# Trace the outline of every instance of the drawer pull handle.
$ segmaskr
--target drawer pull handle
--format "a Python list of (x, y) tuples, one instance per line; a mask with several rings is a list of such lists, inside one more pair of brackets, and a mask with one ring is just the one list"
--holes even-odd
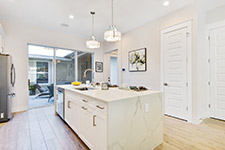
[(96, 126), (96, 115), (93, 115), (93, 126)]
[(96, 107), (100, 109), (104, 109), (104, 107), (102, 106), (97, 105)]
[(89, 109), (83, 106), (81, 107), (85, 110), (86, 110)]
[(72, 108), (71, 107), (70, 105), (71, 101), (68, 101), (68, 108)]
[(85, 100), (81, 100), (86, 103), (89, 101)]

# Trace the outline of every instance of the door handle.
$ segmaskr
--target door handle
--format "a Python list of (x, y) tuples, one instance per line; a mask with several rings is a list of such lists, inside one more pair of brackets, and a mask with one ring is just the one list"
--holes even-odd
[(86, 110), (89, 109), (83, 106), (81, 107), (85, 110)]
[(15, 97), (16, 94), (15, 93), (11, 93), (7, 95), (10, 97)]
[(96, 126), (96, 115), (93, 115), (93, 126)]
[(168, 86), (168, 83), (164, 83), (164, 86)]
[(97, 105), (96, 107), (100, 109), (104, 109), (104, 107), (102, 106)]
[(72, 108), (71, 107), (70, 105), (71, 101), (68, 101), (68, 108)]
[(85, 100), (81, 100), (86, 103), (89, 101)]

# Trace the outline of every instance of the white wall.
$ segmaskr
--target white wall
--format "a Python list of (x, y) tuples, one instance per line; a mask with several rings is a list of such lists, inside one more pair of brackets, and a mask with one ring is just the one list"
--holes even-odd
[(217, 22), (224, 20), (225, 20), (225, 5), (224, 5), (222, 6), (221, 6), (217, 8), (207, 12), (206, 15), (206, 23), (209, 24)]
[[(193, 45), (192, 50), (192, 56), (193, 62), (192, 69), (193, 75), (192, 73), (193, 81), (193, 112), (194, 118), (199, 114), (197, 110), (198, 103), (197, 98), (197, 68), (197, 56), (198, 40), (197, 36), (198, 32), (198, 8), (196, 4), (193, 4), (163, 17), (148, 23), (140, 27), (128, 32), (123, 34), (121, 43), (121, 47), (117, 47), (121, 50), (121, 55), (119, 56), (123, 59), (120, 62), (122, 67), (125, 67), (126, 69), (122, 76), (122, 81), (130, 85), (142, 85), (151, 88), (155, 90), (160, 90), (160, 31), (165, 28), (187, 21), (192, 20), (193, 22), (193, 30), (192, 41)], [(143, 48), (143, 47), (147, 48), (147, 72), (128, 72), (128, 51), (136, 49)], [(104, 51), (111, 48), (108, 47), (114, 47), (108, 43), (104, 47)], [(115, 48), (115, 43), (114, 46)]]
[[(16, 82), (14, 90), (16, 94), (16, 96), (13, 101), (13, 112), (15, 112), (27, 110), (28, 106), (28, 64), (27, 43), (37, 44), (56, 47), (72, 49), (78, 50), (85, 51), (95, 52), (95, 58), (94, 56), (95, 61), (99, 61), (103, 60), (103, 50), (102, 48), (94, 50), (88, 50), (85, 46), (85, 40), (87, 39), (77, 37), (71, 34), (66, 34), (63, 30), (67, 30), (63, 28), (61, 33), (59, 32), (48, 30), (37, 28), (33, 26), (29, 26), (22, 24), (18, 22), (13, 22), (5, 20), (0, 20), (3, 25), (5, 31), (6, 37), (6, 41), (5, 53), (8, 53), (12, 55), (12, 60), (15, 65), (16, 71)], [(103, 73), (95, 73), (95, 81), (103, 81)]]
[[(196, 49), (197, 45), (196, 39), (197, 23), (197, 9), (195, 5), (192, 5), (185, 8), (161, 18), (154, 21), (148, 23), (140, 27), (128, 32), (123, 34), (121, 44), (121, 48), (119, 44), (113, 46), (108, 43), (104, 42), (104, 52), (111, 48), (110, 47), (122, 49), (121, 58), (122, 56), (121, 66), (126, 68), (126, 70), (123, 74), (123, 81), (131, 85), (143, 85), (151, 88), (156, 90), (160, 90), (160, 30), (164, 28), (169, 27), (176, 24), (190, 20), (193, 20), (193, 49)], [(147, 48), (147, 72), (128, 72), (128, 51), (136, 49), (143, 48), (143, 47)]]
[[(194, 21), (193, 22), (192, 31), (192, 104), (192, 114), (192, 123), (199, 123), (202, 117), (203, 119), (207, 113), (207, 109), (208, 105), (207, 100), (207, 96), (206, 92), (208, 88), (208, 55), (206, 51), (206, 45), (207, 47), (206, 39), (207, 37), (205, 28), (207, 23), (211, 23), (220, 20), (225, 19), (225, 6), (216, 9), (211, 11), (208, 11), (223, 4), (225, 1), (219, 0), (209, 0), (207, 1), (201, 0), (196, 3), (179, 10), (168, 15), (148, 23), (140, 27), (128, 32), (123, 34), (121, 43), (116, 45), (117, 44), (104, 43), (104, 51), (106, 51), (112, 47), (121, 49), (121, 54), (118, 56), (122, 58), (120, 62), (119, 62), (121, 66), (126, 68), (126, 72), (122, 73), (122, 81), (131, 85), (143, 85), (151, 88), (156, 90), (160, 90), (160, 30), (164, 28), (190, 20)], [(144, 47), (147, 48), (147, 71), (140, 73), (136, 72), (136, 73), (128, 71), (128, 51)]]

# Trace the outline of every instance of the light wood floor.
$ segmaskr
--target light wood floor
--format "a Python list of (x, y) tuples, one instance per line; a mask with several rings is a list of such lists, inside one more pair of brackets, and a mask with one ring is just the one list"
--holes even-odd
[(194, 125), (177, 119), (165, 116), (164, 119), (164, 140), (163, 144), (156, 148), (156, 150), (225, 150), (225, 122), (213, 119), (206, 119), (199, 125)]
[(13, 119), (6, 124), (0, 125), (0, 150), (48, 150), (89, 150), (85, 145), (59, 117), (55, 115), (54, 111), (54, 107), (46, 107), (44, 108), (33, 109), (26, 112), (15, 114)]
[[(89, 150), (85, 145), (58, 116), (54, 115), (54, 107), (46, 107), (44, 108), (35, 109), (25, 112), (16, 114), (12, 120), (5, 124), (0, 124), (0, 150), (47, 150)], [(212, 119), (205, 119), (201, 125), (193, 125), (177, 119), (165, 116), (164, 119), (164, 140), (163, 144), (156, 148), (156, 150), (225, 150), (225, 122)]]

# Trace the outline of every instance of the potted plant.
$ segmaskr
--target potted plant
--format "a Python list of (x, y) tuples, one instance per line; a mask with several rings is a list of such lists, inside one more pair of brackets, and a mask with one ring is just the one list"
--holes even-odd
[(34, 85), (30, 85), (29, 87), (30, 95), (35, 95), (35, 91), (36, 89)]

